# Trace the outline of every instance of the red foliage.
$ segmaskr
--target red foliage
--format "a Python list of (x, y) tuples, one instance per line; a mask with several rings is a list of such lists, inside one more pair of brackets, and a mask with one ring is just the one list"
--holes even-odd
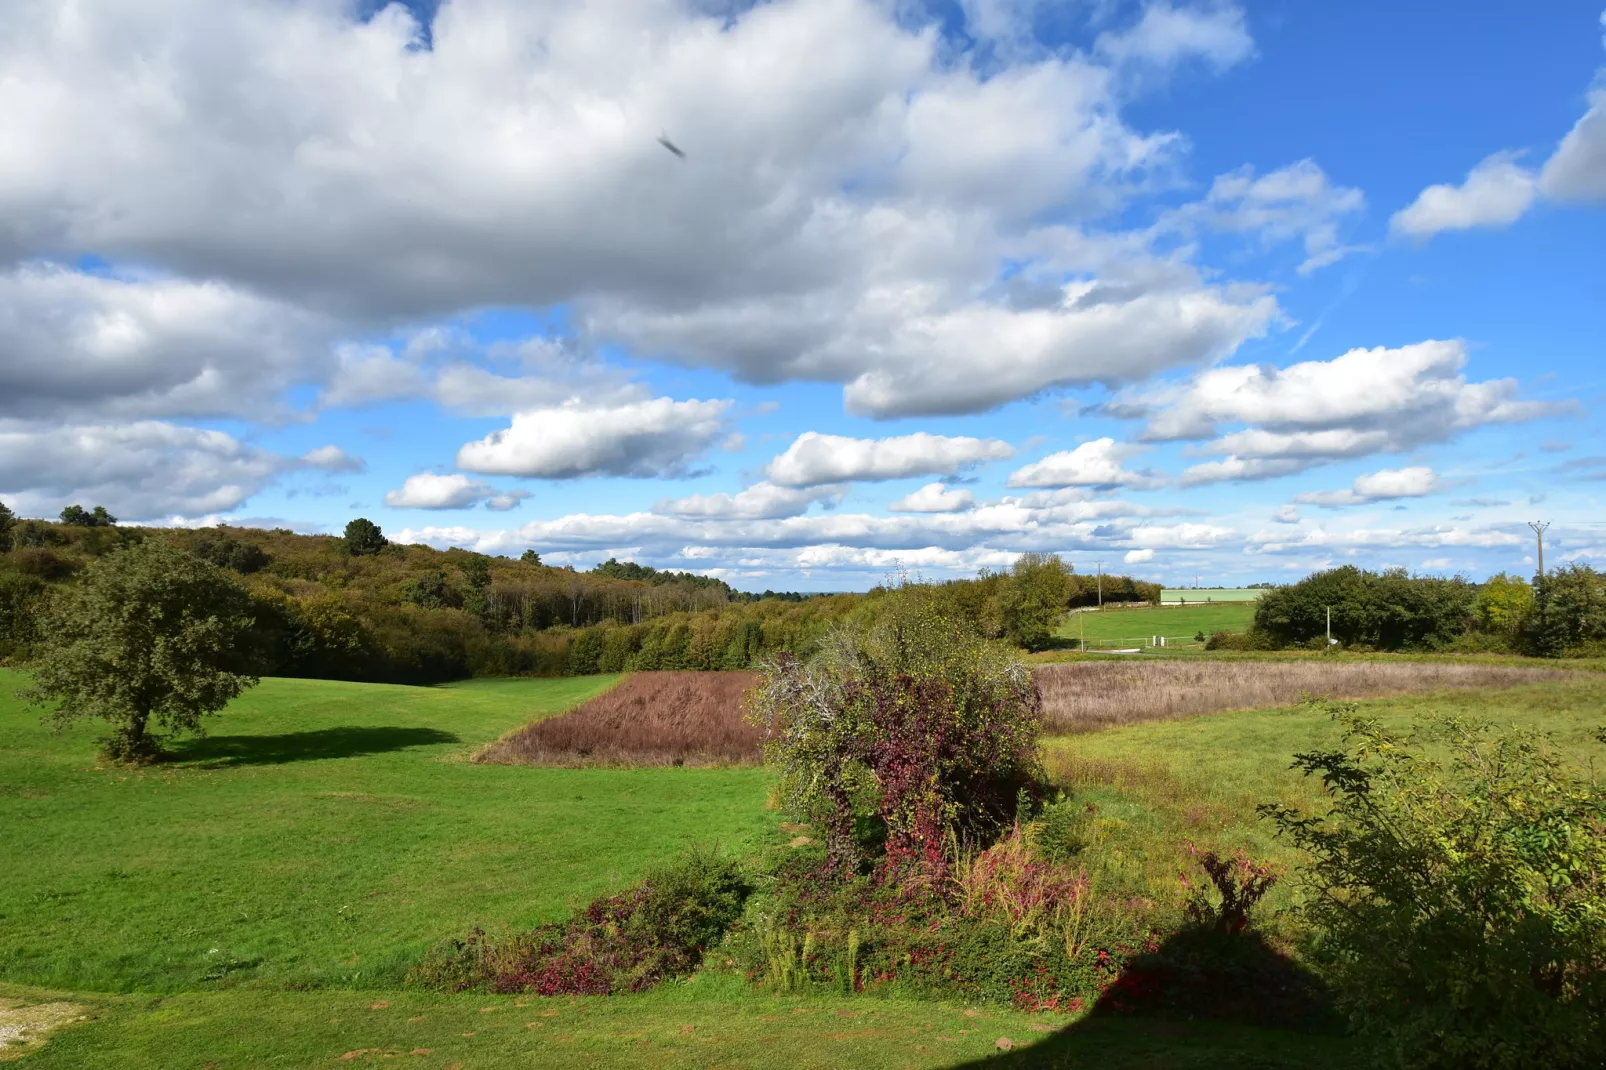
[(1253, 862), (1241, 848), (1225, 858), (1212, 851), (1200, 849), (1190, 842), (1183, 846), (1207, 874), (1221, 899), (1219, 906), (1213, 904), (1185, 873), (1178, 876), (1188, 894), (1187, 913), (1196, 923), (1214, 928), (1218, 932), (1234, 935), (1241, 933), (1248, 925), (1250, 911), (1277, 881), (1280, 871), (1273, 864)]

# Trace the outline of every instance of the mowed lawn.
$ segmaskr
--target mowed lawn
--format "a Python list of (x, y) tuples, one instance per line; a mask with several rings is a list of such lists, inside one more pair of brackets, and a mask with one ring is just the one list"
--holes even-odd
[(1112, 609), (1068, 614), (1055, 633), (1061, 639), (1078, 639), (1084, 635), (1089, 640), (1129, 639), (1146, 643), (1151, 636), (1163, 635), (1174, 641), (1191, 641), (1198, 633), (1207, 636), (1216, 631), (1242, 632), (1250, 626), (1256, 608), (1254, 602), (1167, 608)]
[[(64, 1029), (23, 1067), (347, 1066), (398, 1060), (416, 1066), (765, 1067), (956, 1067), (996, 1057), (1000, 1066), (1344, 1067), (1353, 1060), (1343, 1039), (1216, 1024), (1028, 1015), (1002, 1008), (840, 997), (771, 996), (716, 972), (642, 996), (582, 999), (440, 994), (401, 986), (404, 971), (432, 941), (480, 922), (488, 928), (547, 920), (601, 892), (616, 890), (685, 843), (719, 841), (738, 854), (777, 833), (764, 769), (568, 769), (469, 765), (474, 748), (533, 717), (565, 708), (610, 685), (612, 678), (482, 682), (428, 689), (269, 679), (215, 720), (207, 740), (183, 747), (180, 761), (137, 772), (96, 765), (91, 725), (55, 737), (9, 697), (24, 678), (0, 671), (0, 1019), (8, 1002), (72, 1001), (92, 1020)], [(1175, 879), (1176, 846), (1185, 837), (1287, 859), (1252, 813), (1257, 802), (1311, 797), (1312, 789), (1286, 769), (1292, 752), (1332, 741), (1334, 727), (1320, 713), (1301, 708), (1230, 713), (1048, 741), (1050, 764), (1070, 757), (1105, 774), (1075, 792), (1097, 806), (1096, 866), (1119, 883)], [(1606, 676), (1590, 674), (1568, 682), (1496, 692), (1370, 702), (1366, 708), (1399, 723), (1450, 710), (1553, 728), (1578, 759), (1606, 760), (1590, 731), (1606, 718)], [(1000, 1057), (998, 1037), (1017, 1045)]]
[(102, 991), (173, 991), (252, 981), (282, 986), (392, 987), (429, 944), (474, 925), (528, 924), (561, 917), (573, 906), (625, 884), (690, 841), (721, 842), (736, 850), (779, 819), (764, 809), (767, 778), (761, 770), (606, 770), (520, 769), (469, 764), (472, 750), (536, 716), (558, 712), (610, 686), (616, 677), (468, 682), (434, 689), (269, 678), (210, 721), (208, 737), (178, 747), (177, 761), (133, 772), (95, 762), (95, 725), (80, 724), (57, 736), (12, 696), (25, 677), (0, 671), (0, 981)]

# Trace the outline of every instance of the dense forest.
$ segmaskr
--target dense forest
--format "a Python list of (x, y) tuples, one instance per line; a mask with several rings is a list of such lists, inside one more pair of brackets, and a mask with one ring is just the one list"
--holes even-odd
[[(719, 579), (609, 559), (586, 571), (546, 566), (532, 550), (519, 559), (392, 543), (368, 520), (353, 520), (343, 537), (228, 527), (187, 530), (121, 526), (105, 511), (71, 507), (60, 522), (0, 518), (0, 660), (25, 661), (44, 621), (52, 592), (110, 554), (148, 539), (161, 540), (233, 574), (248, 594), (255, 623), (244, 659), (260, 674), (422, 684), (477, 675), (551, 675), (645, 669), (741, 669), (778, 650), (807, 653), (834, 621), (876, 614), (885, 592), (815, 595), (738, 592)], [(938, 586), (980, 633), (1040, 648), (1066, 607), (1104, 601), (1156, 601), (1160, 587), (1124, 576), (1079, 577), (1054, 557), (1025, 554), (1014, 569)]]

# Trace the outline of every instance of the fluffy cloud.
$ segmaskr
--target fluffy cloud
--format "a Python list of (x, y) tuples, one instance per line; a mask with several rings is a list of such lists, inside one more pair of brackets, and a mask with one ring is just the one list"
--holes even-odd
[(652, 509), (656, 514), (685, 517), (767, 519), (803, 515), (816, 500), (833, 506), (842, 498), (845, 489), (838, 486), (784, 487), (768, 482), (760, 482), (734, 495), (719, 493), (659, 501)]
[(463, 446), (457, 454), (457, 466), (470, 472), (556, 479), (601, 475), (647, 478), (683, 474), (690, 464), (725, 434), (729, 401), (654, 399), (609, 407), (597, 406), (573, 398), (560, 406), (515, 413), (510, 427)]
[(1330, 508), (1367, 504), (1377, 501), (1426, 496), (1444, 489), (1446, 484), (1431, 467), (1414, 466), (1400, 469), (1387, 469), (1356, 477), (1351, 488), (1345, 490), (1303, 493), (1297, 496), (1295, 501)]
[(1514, 378), (1470, 383), (1463, 373), (1467, 348), (1461, 340), (1424, 342), (1396, 348), (1354, 349), (1330, 361), (1301, 362), (1280, 370), (1258, 366), (1227, 366), (1210, 369), (1183, 386), (1121, 397), (1108, 408), (1113, 414), (1148, 420), (1141, 437), (1150, 441), (1211, 438), (1225, 422), (1256, 425), (1218, 437), (1197, 448), (1201, 453), (1225, 455), (1224, 459), (1193, 466), (1182, 475), (1184, 485), (1235, 479), (1267, 478), (1295, 473), (1325, 461), (1407, 450), (1423, 444), (1444, 441), (1465, 430), (1491, 424), (1518, 422), (1569, 411), (1570, 406), (1521, 400)]
[(1564, 138), (1542, 169), (1539, 180), (1540, 187), (1547, 196), (1565, 201), (1593, 201), (1606, 200), (1606, 86), (1600, 86), (1589, 92), (1589, 108)]
[(1144, 563), (1153, 560), (1156, 552), (1152, 549), (1135, 549), (1127, 552), (1123, 557), (1123, 562), (1130, 565)]
[(1444, 231), (1509, 224), (1524, 214), (1537, 196), (1538, 184), (1534, 174), (1516, 163), (1516, 153), (1500, 152), (1486, 158), (1473, 168), (1460, 186), (1444, 184), (1429, 186), (1408, 206), (1395, 214), (1390, 221), (1391, 231), (1398, 235), (1422, 239)]
[(468, 507), (497, 495), (494, 487), (461, 474), (418, 473), (407, 478), (400, 489), (387, 492), (384, 496), (385, 505), (395, 508), (438, 509), (458, 509)]
[(101, 504), (126, 521), (153, 520), (176, 514), (191, 515), (231, 511), (295, 464), (290, 459), (245, 445), (221, 431), (193, 429), (155, 421), (141, 421), (128, 424), (44, 426), (0, 421), (0, 486), (7, 489), (9, 503), (23, 515), (52, 515), (68, 503)]
[[(326, 320), (216, 282), (197, 283), (160, 277), (95, 275), (44, 264), (28, 263), (0, 271), (0, 416), (54, 420), (161, 417), (262, 416), (274, 413), (280, 392), (300, 379), (325, 375), (331, 361)], [(0, 235), (5, 229), (4, 194), (0, 191)]]
[[(1236, 7), (1150, 5), (1136, 24), (1087, 52), (1043, 53), (996, 70), (955, 63), (942, 37), (898, 7), (862, 0), (770, 3), (732, 13), (638, 0), (442, 4), (427, 36), (399, 3), (357, 22), (346, 5), (157, 0), (138, 9), (91, 1), (64, 22), (47, 3), (12, 11), (0, 52), (0, 86), (24, 106), (4, 109), (7, 176), (0, 188), (0, 262), (81, 250), (337, 317), (353, 336), (474, 308), (570, 306), (586, 344), (621, 343), (651, 355), (768, 382), (800, 378), (844, 382), (851, 411), (875, 415), (976, 411), (1064, 384), (1134, 381), (1154, 372), (1225, 356), (1275, 318), (1276, 301), (1262, 290), (1208, 282), (1189, 266), (1138, 252), (1148, 283), (1072, 262), (1087, 243), (1078, 227), (1121, 206), (1151, 175), (1173, 168), (1182, 140), (1132, 129), (1121, 117), (1116, 67), (1204, 58), (1221, 67), (1253, 48)], [(426, 390), (404, 359), (350, 348), (329, 376), (324, 404), (354, 404)], [(1009, 258), (1031, 279), (1078, 279), (1052, 303), (1021, 307), (995, 288), (999, 261)], [(462, 373), (440, 386), (468, 406), (497, 400), (501, 384)], [(677, 161), (654, 142), (665, 129), (690, 156)], [(979, 358), (995, 370), (979, 384), (969, 371)], [(525, 409), (559, 399), (521, 397)]]
[(1273, 516), (1273, 520), (1278, 523), (1287, 524), (1299, 523), (1302, 518), (1300, 512), (1296, 506), (1289, 504), (1285, 504), (1277, 509)]
[(1008, 485), (1012, 487), (1039, 487), (1043, 488), (1074, 487), (1112, 488), (1126, 486), (1143, 488), (1156, 485), (1157, 481), (1151, 472), (1130, 470), (1122, 466), (1125, 460), (1142, 451), (1142, 447), (1116, 443), (1114, 439), (1106, 437), (1084, 443), (1069, 451), (1061, 451), (1022, 467), (1010, 476)]
[(930, 483), (889, 504), (888, 509), (895, 512), (928, 513), (942, 513), (963, 511), (975, 507), (975, 498), (969, 490), (949, 487), (941, 483)]
[(1363, 209), (1366, 200), (1359, 189), (1335, 186), (1315, 162), (1308, 159), (1258, 177), (1250, 166), (1216, 177), (1204, 200), (1167, 212), (1157, 224), (1157, 231), (1190, 233), (1200, 227), (1225, 232), (1257, 235), (1265, 245), (1301, 239), (1306, 256), (1298, 271), (1307, 275), (1355, 250), (1342, 244), (1337, 230), (1340, 219)]
[(860, 439), (812, 432), (803, 433), (765, 468), (766, 475), (776, 484), (794, 487), (861, 481), (876, 481), (926, 475), (951, 475), (985, 461), (1012, 458), (1015, 448), (1000, 440), (941, 436), (923, 432), (881, 439)]
[(337, 446), (331, 444), (316, 448), (302, 455), (299, 459), (302, 464), (310, 468), (331, 472), (360, 473), (366, 470), (366, 463), (362, 458), (351, 454)]

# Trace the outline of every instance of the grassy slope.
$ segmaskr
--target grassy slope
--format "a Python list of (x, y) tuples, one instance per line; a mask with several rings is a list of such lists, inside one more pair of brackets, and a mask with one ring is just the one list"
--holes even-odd
[[(1255, 814), (1257, 804), (1276, 801), (1298, 806), (1320, 802), (1320, 785), (1288, 769), (1293, 753), (1338, 745), (1340, 731), (1327, 715), (1311, 706), (1227, 713), (1047, 740), (1046, 747), (1049, 768), (1082, 766), (1100, 773), (1091, 779), (1116, 781), (1079, 787), (1074, 794), (1098, 807), (1095, 826), (1096, 852), (1121, 883), (1163, 885), (1185, 864), (1177, 847), (1184, 839), (1226, 849), (1244, 846), (1255, 856), (1289, 864), (1294, 857)], [(1580, 764), (1606, 765), (1606, 748), (1592, 738), (1606, 720), (1606, 675), (1589, 671), (1570, 681), (1488, 692), (1463, 692), (1368, 701), (1363, 709), (1399, 728), (1451, 713), (1494, 722), (1538, 727), (1552, 733), (1570, 757)], [(1274, 910), (1287, 904), (1290, 890), (1286, 884), (1275, 889), (1267, 904)]]
[(472, 924), (528, 923), (560, 916), (569, 907), (625, 882), (690, 839), (744, 842), (775, 820), (763, 811), (765, 776), (760, 770), (533, 770), (469, 765), (468, 752), (535, 714), (559, 711), (607, 687), (613, 678), (468, 682), (454, 687), (418, 688), (269, 679), (212, 722), (211, 736), (180, 750), (181, 761), (141, 772), (95, 767), (91, 725), (54, 736), (11, 697), (22, 678), (0, 670), (0, 921), (0, 980), (108, 991), (189, 989), (221, 977), (286, 985), (392, 986), (427, 944)]
[(1190, 639), (1200, 631), (1207, 635), (1217, 630), (1244, 631), (1252, 621), (1256, 607), (1252, 603), (1192, 607), (1127, 609), (1068, 614), (1056, 632), (1059, 638), (1076, 639), (1085, 633), (1087, 639), (1145, 639), (1154, 635)]
[[(775, 819), (764, 811), (762, 770), (567, 770), (468, 766), (465, 754), (534, 713), (551, 712), (607, 686), (607, 679), (481, 682), (450, 688), (420, 689), (273, 680), (235, 705), (182, 763), (136, 774), (93, 767), (89, 728), (54, 738), (8, 698), (20, 678), (0, 671), (0, 963), (0, 979), (37, 986), (146, 994), (87, 996), (97, 1021), (65, 1032), (23, 1066), (349, 1065), (428, 1047), (410, 1064), (492, 1066), (584, 1061), (594, 1066), (952, 1066), (990, 1054), (999, 1035), (1030, 1042), (1049, 1021), (1062, 1031), (1011, 1065), (1346, 1066), (1345, 1046), (1330, 1038), (1213, 1026), (1088, 1019), (1073, 1024), (988, 1008), (976, 1019), (945, 1005), (764, 996), (716, 975), (640, 997), (593, 1000), (451, 997), (397, 988), (398, 973), (429, 941), (475, 922), (531, 922), (626, 881), (686, 839), (759, 840)], [(1050, 741), (1052, 752), (1099, 760), (1131, 773), (1126, 783), (1078, 789), (1099, 807), (1099, 852), (1129, 879), (1174, 880), (1174, 845), (1183, 837), (1280, 854), (1251, 814), (1254, 802), (1309, 794), (1286, 770), (1290, 753), (1332, 739), (1332, 725), (1310, 710), (1277, 710), (1227, 714)], [(1485, 695), (1375, 701), (1369, 708), (1402, 723), (1444, 709), (1549, 726), (1580, 756), (1606, 757), (1588, 732), (1606, 717), (1606, 676)], [(0, 996), (47, 997), (42, 989), (0, 985)]]

